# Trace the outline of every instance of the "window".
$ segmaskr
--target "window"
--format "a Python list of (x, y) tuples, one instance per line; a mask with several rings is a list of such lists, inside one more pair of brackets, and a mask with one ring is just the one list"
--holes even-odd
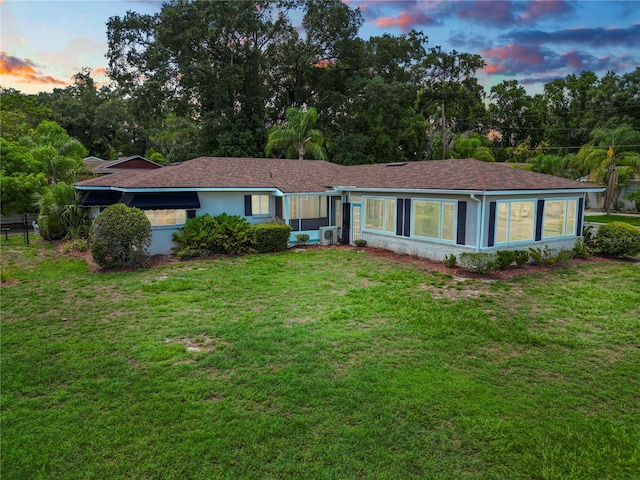
[(169, 210), (146, 210), (144, 211), (152, 226), (159, 226), (182, 225), (186, 223), (187, 214), (187, 210), (183, 209), (173, 209)]
[(395, 233), (396, 221), (396, 199), (374, 198), (364, 198), (364, 205), (365, 212), (364, 217), (364, 228), (386, 232)]
[(455, 241), (456, 217), (456, 202), (444, 201), (434, 201), (412, 200), (412, 236), (422, 237), (448, 241)]
[(290, 199), (290, 219), (309, 219), (324, 218), (328, 216), (327, 211), (327, 196), (292, 196)]
[(568, 200), (549, 200), (545, 201), (544, 211), (543, 234), (543, 238), (548, 238), (566, 236), (574, 236), (576, 233), (576, 225), (577, 203), (576, 199)]
[(269, 215), (269, 195), (251, 195), (251, 212), (252, 216), (263, 215)]
[(509, 202), (497, 202), (497, 209), (496, 243), (509, 243), (527, 241), (532, 241), (534, 238), (535, 214), (535, 201), (511, 201)]

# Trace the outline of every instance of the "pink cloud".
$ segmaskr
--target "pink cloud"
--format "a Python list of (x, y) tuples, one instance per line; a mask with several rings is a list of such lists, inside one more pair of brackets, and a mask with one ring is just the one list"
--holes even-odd
[(420, 26), (434, 25), (438, 23), (434, 19), (423, 12), (417, 11), (410, 12), (408, 11), (403, 11), (394, 16), (382, 17), (375, 20), (375, 26), (383, 28), (390, 28), (395, 27), (399, 28), (403, 31), (408, 31), (415, 27)]
[(43, 76), (39, 70), (38, 66), (28, 58), (22, 59), (9, 55), (4, 50), (0, 54), (0, 74), (14, 77), (19, 79), (26, 83), (33, 83), (55, 85), (68, 85), (68, 82), (63, 81), (50, 76)]
[(542, 64), (544, 61), (544, 56), (539, 48), (523, 45), (508, 44), (506, 47), (499, 47), (484, 51), (483, 54), (498, 60), (506, 60), (529, 64)]

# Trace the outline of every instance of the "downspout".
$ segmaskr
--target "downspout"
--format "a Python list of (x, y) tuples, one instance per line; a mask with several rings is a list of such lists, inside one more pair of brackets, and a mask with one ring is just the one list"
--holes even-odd
[(470, 199), (477, 202), (477, 211), (476, 216), (477, 220), (476, 233), (476, 253), (480, 251), (480, 244), (482, 237), (482, 233), (481, 231), (483, 223), (482, 220), (483, 214), (482, 201), (475, 196), (475, 194), (470, 194)]

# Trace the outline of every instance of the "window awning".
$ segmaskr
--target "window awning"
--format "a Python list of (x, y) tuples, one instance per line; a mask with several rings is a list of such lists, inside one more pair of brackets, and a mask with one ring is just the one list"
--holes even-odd
[(104, 207), (112, 205), (118, 202), (122, 196), (121, 192), (109, 190), (98, 190), (94, 191), (88, 191), (83, 194), (80, 200), (80, 205), (84, 207)]
[(122, 200), (127, 206), (150, 210), (151, 209), (196, 209), (200, 208), (200, 204), (197, 192), (163, 192), (161, 193), (128, 193), (123, 196)]

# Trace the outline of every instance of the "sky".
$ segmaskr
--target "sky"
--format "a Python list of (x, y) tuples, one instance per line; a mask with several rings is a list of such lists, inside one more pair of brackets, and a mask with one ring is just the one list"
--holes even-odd
[[(386, 34), (399, 35), (414, 29), (425, 32), (429, 40), (427, 47), (440, 46), (446, 52), (454, 51), (481, 54), (487, 65), (477, 76), (487, 90), (504, 80), (516, 79), (530, 94), (541, 93), (544, 83), (589, 69), (600, 77), (609, 71), (622, 75), (640, 67), (640, 0), (577, 1), (573, 0), (342, 0), (353, 8), (360, 7), (365, 20), (359, 34), (364, 38)], [(157, 13), (163, 2), (151, 0), (0, 0), (0, 85), (4, 88), (14, 88), (24, 93), (33, 93), (67, 87), (73, 82), (73, 76), (84, 68), (90, 68), (94, 79), (100, 84), (106, 83), (107, 49), (106, 23), (111, 16), (123, 16), (129, 10), (144, 14)]]

